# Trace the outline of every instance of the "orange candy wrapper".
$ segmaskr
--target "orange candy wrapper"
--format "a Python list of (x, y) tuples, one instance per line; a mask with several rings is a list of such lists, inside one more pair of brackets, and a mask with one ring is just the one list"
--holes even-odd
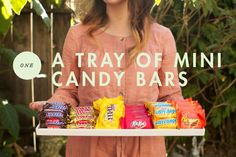
[(205, 115), (205, 111), (197, 101), (193, 101), (192, 99), (187, 99), (183, 100), (175, 101), (170, 101), (175, 107), (177, 112), (177, 116), (178, 128), (187, 129), (200, 129), (205, 127), (206, 123)]

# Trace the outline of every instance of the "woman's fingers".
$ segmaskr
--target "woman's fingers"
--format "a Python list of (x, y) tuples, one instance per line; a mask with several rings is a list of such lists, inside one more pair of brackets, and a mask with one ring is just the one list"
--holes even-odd
[(34, 110), (41, 111), (43, 107), (44, 104), (45, 106), (46, 102), (47, 101), (38, 101), (36, 102), (31, 102), (29, 105), (30, 108)]

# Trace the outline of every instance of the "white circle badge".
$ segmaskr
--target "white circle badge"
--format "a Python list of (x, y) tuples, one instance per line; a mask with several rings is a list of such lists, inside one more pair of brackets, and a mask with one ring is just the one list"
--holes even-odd
[(41, 69), (41, 63), (40, 59), (36, 54), (32, 52), (31, 52), (26, 51), (22, 52), (16, 56), (13, 62), (13, 69), (16, 75), (20, 78), (24, 80), (29, 80), (34, 78), (40, 73)]

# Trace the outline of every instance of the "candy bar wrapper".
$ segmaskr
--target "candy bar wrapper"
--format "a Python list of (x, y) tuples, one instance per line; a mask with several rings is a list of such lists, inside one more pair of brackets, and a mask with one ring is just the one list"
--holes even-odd
[(155, 108), (153, 116), (160, 118), (158, 119), (167, 118), (172, 118), (176, 117), (176, 109), (174, 107), (170, 106), (166, 107), (155, 107)]
[(204, 128), (206, 124), (205, 121), (205, 113), (202, 113), (205, 111), (200, 112), (190, 111), (180, 111), (178, 115), (178, 124), (179, 128), (188, 129), (190, 128), (195, 129), (200, 128)]
[(146, 110), (144, 111), (131, 111), (127, 110), (129, 111), (125, 110), (125, 116), (130, 115), (128, 116), (134, 115), (132, 116), (137, 116), (141, 115), (139, 116), (145, 115), (149, 115), (149, 114)]
[(95, 115), (94, 110), (92, 106), (81, 106), (79, 107), (71, 108), (70, 115), (70, 117), (85, 116), (94, 116)]
[(68, 113), (68, 111), (69, 105), (63, 102), (52, 102), (48, 103), (48, 101), (43, 107), (43, 111), (60, 111)]
[(126, 103), (125, 108), (125, 110), (128, 111), (146, 111), (146, 109), (144, 105), (127, 105)]
[(78, 116), (74, 118), (71, 118), (69, 121), (69, 123), (75, 123), (79, 121), (84, 121), (82, 120), (93, 122), (95, 121), (95, 117), (91, 115), (87, 116)]
[(153, 115), (155, 112), (156, 108), (166, 108), (173, 107), (171, 103), (165, 102), (147, 102), (146, 101), (145, 106), (148, 110), (151, 115)]
[(94, 125), (90, 124), (68, 124), (67, 127), (69, 129), (93, 129), (94, 127)]
[(80, 106), (75, 108), (77, 114), (79, 115), (83, 115), (94, 114), (94, 110), (92, 106)]
[(151, 118), (152, 117), (148, 116), (148, 113), (144, 105), (126, 105), (125, 108), (125, 117), (121, 119), (121, 128), (126, 129), (149, 129), (153, 128)]
[(59, 125), (48, 125), (47, 128), (52, 129), (57, 129), (66, 128), (66, 126), (64, 124), (63, 126)]
[(155, 130), (156, 129), (176, 129), (177, 127), (177, 122), (176, 118), (170, 118), (166, 119), (162, 119), (154, 120), (153, 122)]
[(91, 123), (94, 123), (95, 119), (95, 116), (93, 108), (90, 106), (82, 106), (74, 108), (71, 109), (68, 121), (69, 124), (77, 123), (81, 121), (87, 121)]
[(46, 118), (48, 119), (43, 119), (45, 120), (41, 121), (47, 124), (57, 124), (64, 123), (65, 125), (66, 121), (65, 119), (57, 118)]
[(40, 123), (40, 128), (66, 128), (66, 124), (62, 123), (58, 124), (52, 124)]
[(205, 110), (203, 110), (201, 106), (197, 101), (193, 101), (192, 99), (184, 99), (186, 100), (182, 100), (171, 102), (175, 105), (177, 112), (178, 129), (179, 128), (186, 129), (190, 129), (204, 128), (206, 124), (205, 114)]
[(146, 117), (142, 117), (138, 118), (139, 117), (135, 118), (137, 117), (126, 117), (126, 118), (122, 120), (121, 125), (123, 129), (149, 129), (153, 128), (152, 124), (151, 117), (147, 116)]
[(62, 113), (64, 112), (58, 111), (50, 111), (46, 112), (43, 112), (39, 113), (40, 120), (44, 120), (50, 118), (55, 118), (66, 119), (67, 114)]
[(127, 114), (131, 115), (129, 114), (134, 115), (148, 115), (148, 113), (145, 107), (143, 106), (142, 108), (138, 107), (137, 108), (136, 110), (135, 107), (130, 108), (126, 107), (125, 108), (125, 115), (129, 115)]
[(145, 102), (145, 104), (144, 104), (147, 109), (151, 111), (152, 111), (154, 107), (170, 107), (173, 105), (171, 103), (167, 102)]
[(66, 121), (62, 119), (58, 118), (50, 118), (42, 120), (40, 122), (40, 127), (47, 128), (49, 127), (47, 126), (60, 126), (61, 128), (65, 128), (66, 124)]
[(103, 99), (99, 99), (93, 102), (93, 107), (97, 110), (99, 111), (99, 115), (96, 121), (96, 128), (101, 129), (99, 128), (110, 129), (116, 129), (120, 128), (120, 118), (123, 117), (124, 117), (124, 104), (123, 97), (121, 96), (119, 96), (115, 98), (108, 98), (104, 97)]

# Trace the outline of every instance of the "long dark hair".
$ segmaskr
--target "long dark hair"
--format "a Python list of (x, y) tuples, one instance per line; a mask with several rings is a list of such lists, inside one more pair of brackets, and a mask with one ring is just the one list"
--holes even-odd
[[(132, 36), (134, 37), (136, 45), (130, 51), (130, 60), (132, 63), (140, 51), (144, 48), (148, 39), (151, 20), (150, 10), (154, 4), (154, 0), (128, 0), (128, 7), (130, 18), (129, 16), (130, 21), (130, 25), (132, 32)], [(108, 17), (106, 13), (106, 3), (102, 0), (94, 0), (94, 1), (90, 9), (83, 19), (82, 18), (82, 23), (90, 26), (88, 30), (88, 32), (89, 36), (93, 37), (93, 33), (100, 28), (104, 27), (108, 22)]]

